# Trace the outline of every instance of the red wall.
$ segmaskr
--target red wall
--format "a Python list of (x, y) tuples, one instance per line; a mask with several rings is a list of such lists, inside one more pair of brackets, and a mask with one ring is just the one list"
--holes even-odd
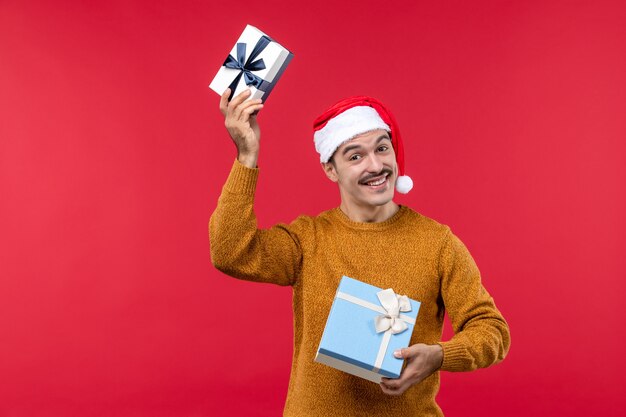
[(216, 95), (207, 86), (247, 22), (260, 28), (294, 52), (295, 57), (259, 117), (263, 144), (257, 212), (262, 227), (338, 205), (338, 189), (321, 172), (312, 141), (311, 122), (324, 108), (347, 95), (366, 94), (381, 98), (396, 114), (406, 142), (407, 172), (416, 182), (415, 190), (397, 201), (452, 227), (474, 255), (486, 285), (511, 326), (512, 346), (508, 358), (499, 366), (467, 374), (445, 374), (438, 400), (448, 416), (619, 416), (626, 407), (624, 388), (625, 211), (626, 7), (622, 1), (573, 1), (321, 2), (299, 6), (285, 0), (262, 2), (192, 2), (114, 1), (103, 2), (3, 0), (0, 11), (0, 416), (247, 416), (280, 415), (286, 394), (292, 349), (291, 289), (238, 281), (215, 271), (210, 262), (206, 225), (236, 153), (225, 130)]

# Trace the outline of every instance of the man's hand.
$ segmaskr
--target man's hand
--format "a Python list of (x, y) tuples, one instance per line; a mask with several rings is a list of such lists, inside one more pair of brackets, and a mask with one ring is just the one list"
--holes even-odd
[(256, 119), (256, 114), (263, 106), (261, 99), (251, 100), (244, 102), (251, 93), (248, 88), (236, 96), (229, 102), (227, 101), (231, 91), (229, 87), (222, 95), (220, 101), (220, 110), (225, 117), (225, 125), (238, 151), (237, 157), (239, 162), (251, 168), (255, 168), (257, 164), (259, 150), (260, 134), (260, 129)]
[(387, 378), (383, 377), (380, 384), (382, 391), (387, 394), (396, 396), (400, 395), (413, 385), (420, 382), (429, 376), (442, 366), (443, 358), (443, 351), (440, 345), (428, 345), (419, 343), (394, 352), (394, 356), (398, 358), (406, 358), (407, 364), (399, 378), (395, 379)]

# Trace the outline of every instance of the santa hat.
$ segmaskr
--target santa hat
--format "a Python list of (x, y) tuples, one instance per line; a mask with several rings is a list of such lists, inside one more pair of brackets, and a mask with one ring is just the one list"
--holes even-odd
[(400, 133), (396, 120), (390, 112), (380, 101), (368, 96), (353, 96), (340, 101), (332, 106), (314, 121), (314, 139), (316, 150), (320, 155), (320, 162), (328, 162), (339, 146), (358, 135), (377, 129), (383, 129), (389, 132), (396, 157), (398, 168), (398, 177), (396, 183), (397, 191), (404, 194), (408, 193), (413, 187), (413, 182), (409, 176), (404, 175), (404, 151)]

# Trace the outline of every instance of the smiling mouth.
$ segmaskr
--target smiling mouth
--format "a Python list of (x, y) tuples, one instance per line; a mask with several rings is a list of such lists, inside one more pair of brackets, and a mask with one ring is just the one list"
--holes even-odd
[(381, 177), (362, 183), (361, 185), (367, 186), (373, 188), (379, 187), (383, 185), (387, 182), (389, 174), (385, 172)]

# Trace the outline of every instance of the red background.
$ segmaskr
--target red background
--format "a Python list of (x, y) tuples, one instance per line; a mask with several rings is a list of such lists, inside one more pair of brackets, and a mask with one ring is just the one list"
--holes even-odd
[(506, 361), (492, 368), (461, 374), (444, 373), (438, 401), (448, 416), (619, 416), (626, 407), (624, 384), (625, 195), (626, 7), (622, 1), (455, 1), (437, 2), (323, 1), (302, 5), (286, 1), (173, 2), (133, 1), (84, 2), (3, 0), (0, 9), (0, 416), (279, 416), (286, 395), (292, 350), (291, 289), (234, 280), (216, 271), (210, 264), (207, 223), (235, 155), (218, 108), (218, 96), (207, 87), (246, 23), (256, 25), (296, 54), (259, 118), (262, 131), (261, 176), (256, 207), (261, 227), (288, 221), (303, 213), (314, 214), (339, 204), (338, 190), (322, 175), (312, 141), (311, 122), (324, 108), (347, 95), (366, 94), (379, 98), (394, 111), (406, 140), (407, 172), (417, 182), (413, 192), (396, 200), (448, 225), (465, 242), (480, 267), (484, 282), (511, 326), (512, 346)]

